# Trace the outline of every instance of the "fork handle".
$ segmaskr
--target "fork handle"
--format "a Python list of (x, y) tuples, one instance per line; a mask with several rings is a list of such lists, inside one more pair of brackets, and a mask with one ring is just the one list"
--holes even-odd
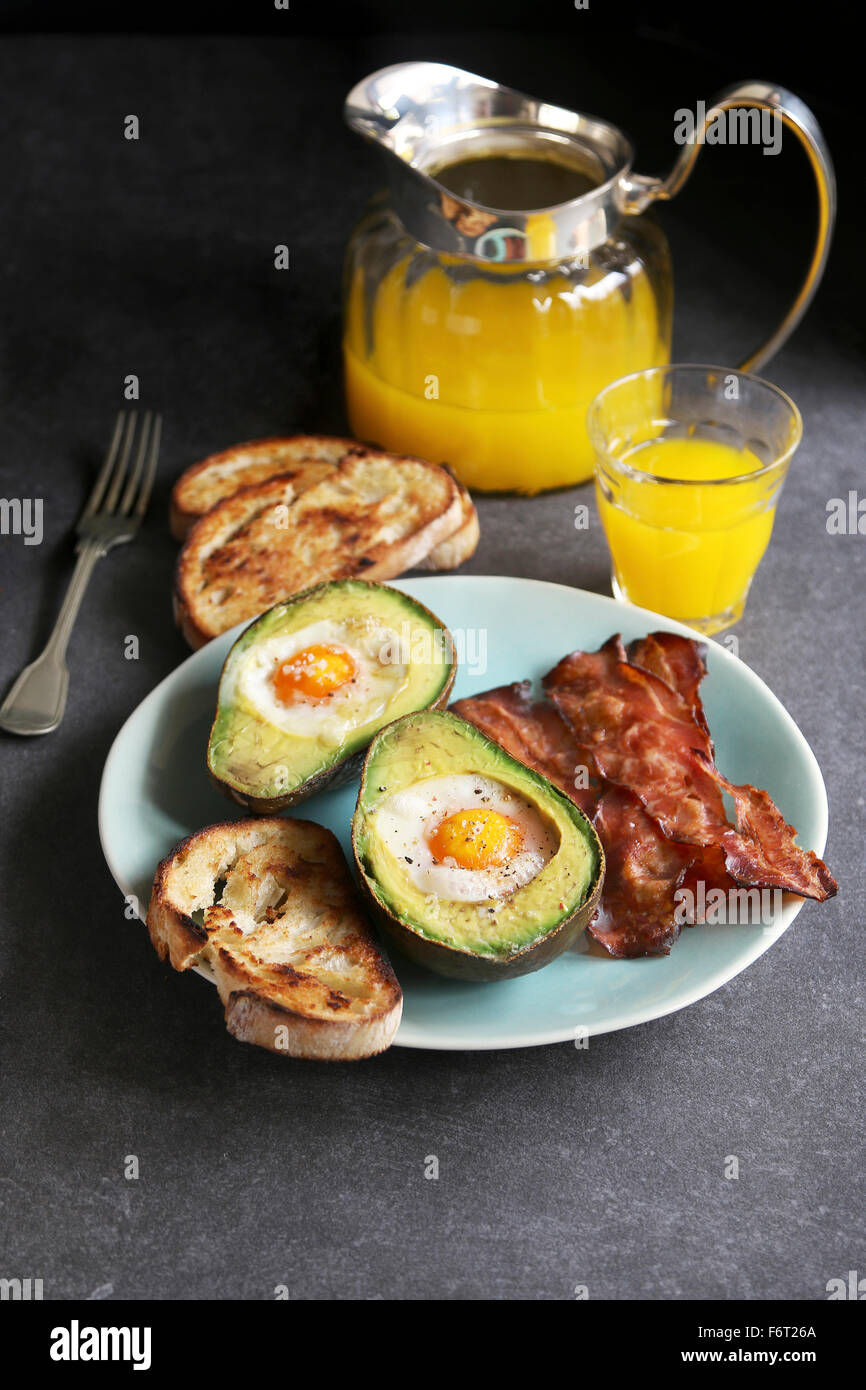
[(79, 548), (74, 572), (53, 630), (43, 651), (37, 659), (23, 669), (0, 708), (0, 727), (12, 733), (27, 736), (51, 732), (61, 722), (65, 709), (68, 685), (68, 671), (65, 660), (69, 638), (89, 580), (96, 563), (105, 551), (101, 545), (85, 541)]

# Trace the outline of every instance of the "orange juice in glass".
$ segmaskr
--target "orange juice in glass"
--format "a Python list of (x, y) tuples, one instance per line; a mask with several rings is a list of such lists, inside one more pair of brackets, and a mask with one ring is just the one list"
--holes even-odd
[(710, 635), (732, 625), (742, 616), (750, 584), (769, 542), (780, 490), (801, 435), (802, 421), (796, 406), (781, 390), (760, 378), (728, 368), (675, 364), (635, 373), (610, 384), (593, 400), (587, 424), (595, 453), (596, 496), (612, 559), (612, 585), (615, 596), (680, 620)]

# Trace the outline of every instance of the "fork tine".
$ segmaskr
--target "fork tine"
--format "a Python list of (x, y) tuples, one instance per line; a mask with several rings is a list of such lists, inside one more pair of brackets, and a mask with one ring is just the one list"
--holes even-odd
[(125, 516), (129, 514), (138, 486), (142, 473), (143, 466), (148, 447), (152, 417), (152, 413), (149, 409), (144, 416), (143, 423), (134, 466), (130, 473), (119, 509), (119, 513)]
[(125, 423), (126, 416), (124, 411), (120, 411), (117, 416), (111, 442), (103, 464), (97, 479), (81, 517), (82, 521), (94, 514), (99, 506), (110, 477), (113, 470)]
[(103, 514), (113, 514), (117, 504), (131, 454), (137, 423), (137, 412), (133, 411), (129, 414), (120, 457), (113, 474), (108, 493), (101, 507)]
[(157, 465), (161, 441), (162, 416), (158, 414), (153, 417), (153, 427), (150, 442), (150, 454), (145, 471), (138, 499), (135, 508), (135, 515), (142, 519), (146, 510), (153, 484)]

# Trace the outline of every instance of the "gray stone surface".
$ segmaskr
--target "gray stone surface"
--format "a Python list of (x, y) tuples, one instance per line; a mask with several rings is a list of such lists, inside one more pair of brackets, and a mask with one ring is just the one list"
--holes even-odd
[[(741, 654), (789, 708), (823, 766), (832, 808), (828, 857), (842, 887), (834, 903), (807, 906), (791, 931), (744, 975), (683, 1013), (590, 1044), (478, 1055), (394, 1051), (368, 1064), (328, 1067), (287, 1063), (228, 1039), (210, 993), (160, 967), (139, 925), (127, 922), (96, 840), (96, 797), (103, 760), (117, 729), (139, 700), (187, 654), (168, 610), (174, 549), (164, 524), (169, 485), (181, 467), (217, 446), (294, 427), (342, 430), (338, 361), (339, 260), (351, 223), (374, 180), (373, 165), (339, 128), (339, 98), (360, 74), (424, 43), (326, 47), (312, 40), (8, 39), (0, 52), (4, 106), (13, 113), (18, 153), (4, 168), (0, 493), (46, 498), (44, 544), (2, 540), (0, 682), (4, 687), (45, 638), (70, 567), (69, 532), (129, 371), (141, 375), (144, 403), (166, 411), (165, 443), (156, 499), (140, 540), (98, 569), (71, 645), (72, 697), (61, 731), (41, 740), (2, 739), (2, 1160), (0, 1164), (0, 1275), (43, 1277), (46, 1297), (268, 1298), (280, 1282), (299, 1298), (568, 1298), (584, 1282), (593, 1298), (822, 1298), (828, 1278), (866, 1265), (862, 1219), (863, 647), (864, 537), (827, 535), (825, 501), (863, 484), (863, 337), (840, 275), (770, 374), (800, 402), (807, 430), (780, 507), (775, 535), (738, 633)], [(719, 192), (705, 175), (692, 203), (665, 213), (678, 262), (678, 355), (731, 358), (769, 322), (799, 245), (791, 220), (776, 261), (737, 251), (736, 220), (698, 232), (700, 213)], [(605, 591), (608, 571), (600, 528), (575, 536), (572, 492), (533, 499), (482, 498), (483, 540), (469, 572), (530, 575)], [(624, 94), (586, 68), (584, 104), (636, 125)], [(490, 71), (489, 50), (470, 36), (426, 49)], [(515, 81), (540, 55), (516, 35), (498, 67)], [(291, 244), (292, 272), (273, 271), (272, 246)], [(139, 144), (120, 138), (124, 114), (141, 115)], [(124, 636), (139, 635), (140, 661), (123, 660)], [(439, 1156), (440, 1181), (424, 1181), (424, 1157)], [(141, 1179), (123, 1179), (126, 1154), (139, 1155)], [(740, 1157), (740, 1181), (722, 1176), (728, 1154)], [(314, 94), (317, 118), (300, 123)]]

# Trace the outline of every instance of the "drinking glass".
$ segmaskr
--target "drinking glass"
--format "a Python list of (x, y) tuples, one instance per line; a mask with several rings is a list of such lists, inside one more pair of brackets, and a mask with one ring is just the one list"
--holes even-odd
[(596, 497), (612, 560), (612, 589), (616, 597), (682, 621), (709, 635), (735, 624), (742, 617), (750, 584), (770, 540), (779, 494), (802, 433), (802, 419), (794, 402), (779, 388), (754, 375), (717, 366), (677, 364), (636, 372), (611, 383), (597, 395), (588, 412), (588, 431), (594, 448)]

